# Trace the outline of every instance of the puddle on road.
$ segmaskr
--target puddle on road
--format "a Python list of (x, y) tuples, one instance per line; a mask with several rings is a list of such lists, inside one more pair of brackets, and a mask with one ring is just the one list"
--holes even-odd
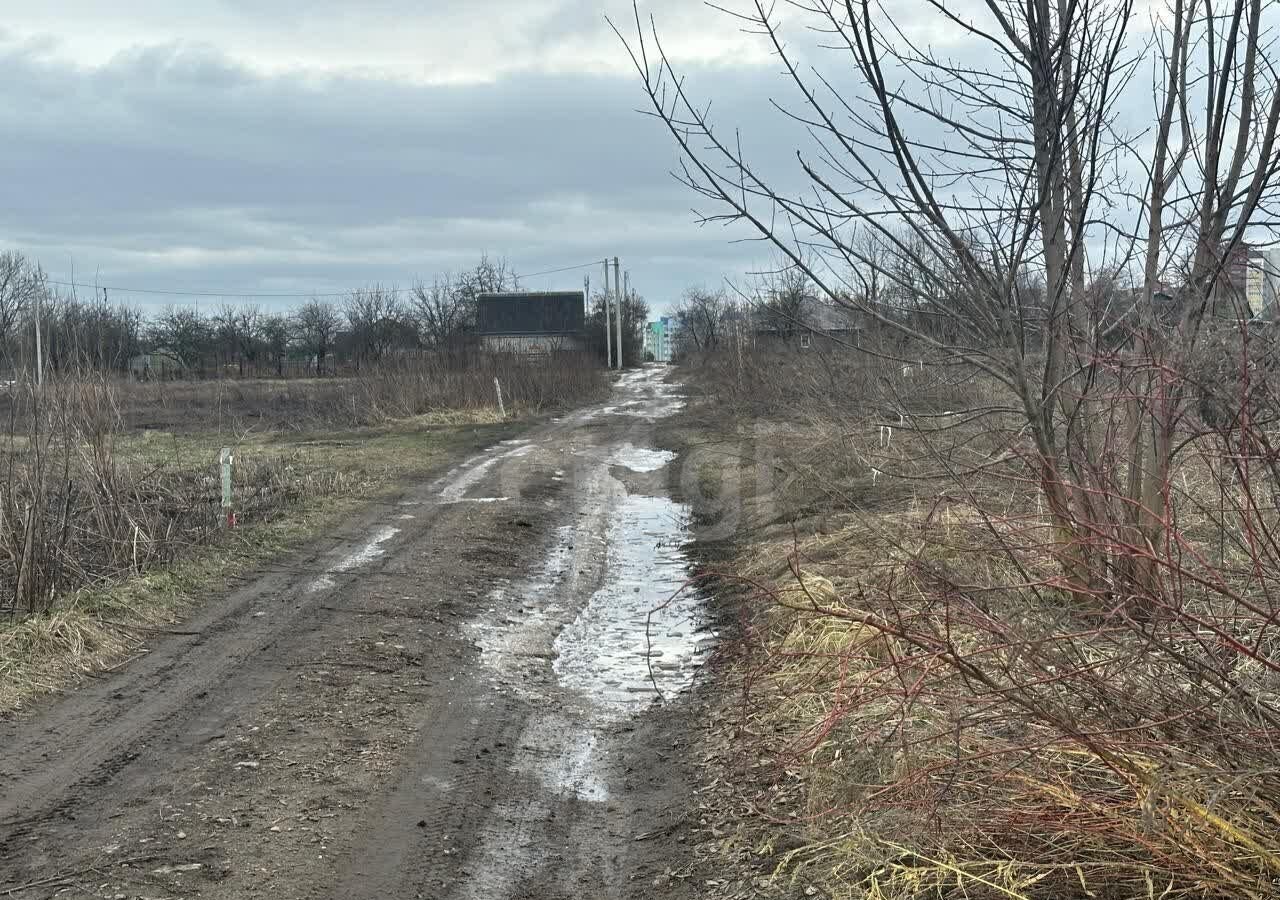
[(560, 683), (596, 702), (629, 707), (654, 700), (657, 688), (666, 698), (690, 686), (699, 665), (700, 651), (711, 636), (699, 594), (688, 589), (671, 599), (688, 577), (688, 562), (682, 548), (688, 537), (688, 507), (666, 498), (628, 495), (612, 513), (608, 537), (608, 576), (606, 584), (594, 593), (575, 620), (563, 629), (556, 640), (553, 669)]
[[(529, 577), (496, 585), (489, 593), (490, 609), (471, 624), (483, 663), (498, 686), (522, 694), (531, 712), (512, 752), (509, 771), (518, 783), (541, 789), (516, 791), (496, 802), (488, 827), (467, 859), (467, 877), (451, 896), (473, 900), (500, 900), (516, 896), (524, 880), (556, 859), (555, 841), (564, 839), (546, 825), (564, 802), (588, 803), (599, 808), (618, 800), (615, 792), (626, 789), (616, 756), (619, 729), (657, 698), (655, 686), (667, 700), (691, 686), (701, 661), (716, 639), (701, 595), (691, 589), (671, 597), (688, 579), (689, 508), (668, 498), (629, 493), (611, 469), (617, 465), (639, 473), (656, 472), (672, 462), (676, 454), (624, 444), (603, 445), (578, 457), (586, 462), (574, 475), (575, 517), (558, 529), (540, 564)], [(673, 386), (655, 383), (656, 369), (625, 374), (623, 402), (578, 413), (570, 421), (585, 422), (599, 415), (616, 414), (656, 418), (674, 411), (681, 402)]]
[(625, 373), (618, 381), (618, 386), (631, 396), (617, 399), (607, 404), (582, 411), (569, 417), (569, 421), (584, 424), (606, 416), (618, 416), (653, 420), (666, 417), (683, 408), (686, 402), (680, 385), (662, 380), (667, 370), (661, 366), (648, 366)]
[(523, 733), (521, 737), (523, 746), (535, 748), (543, 760), (537, 772), (550, 792), (557, 797), (596, 803), (608, 802), (610, 796), (608, 787), (601, 775), (599, 760), (600, 751), (598, 733), (583, 724), (548, 717)]
[(308, 594), (335, 587), (334, 575), (345, 573), (384, 555), (386, 551), (381, 545), (400, 533), (401, 529), (395, 527), (387, 526), (375, 534), (373, 538), (359, 550), (351, 554), (329, 568), (308, 587)]
[[(471, 625), (485, 665), (504, 683), (513, 683), (531, 697), (545, 696), (544, 662), (550, 658), (555, 683), (570, 689), (610, 718), (628, 715), (658, 697), (657, 689), (667, 698), (689, 687), (713, 638), (700, 595), (688, 588), (672, 601), (671, 597), (688, 579), (688, 561), (682, 548), (689, 538), (687, 506), (662, 497), (626, 495), (611, 509), (606, 538), (580, 531), (571, 525), (562, 526), (537, 573), (513, 586), (499, 586), (489, 595), (492, 603), (518, 592), (522, 607), (508, 617), (495, 620), (496, 609)], [(565, 603), (573, 600), (580, 553), (591, 554), (591, 544), (604, 546), (606, 579), (567, 625)]]
[[(520, 678), (527, 679), (536, 675), (517, 661), (547, 659), (550, 654), (546, 647), (556, 626), (550, 617), (565, 610), (557, 600), (567, 592), (574, 573), (576, 539), (574, 526), (566, 525), (557, 529), (556, 538), (537, 573), (518, 584), (522, 602), (516, 618), (493, 620), (497, 607), (489, 608), (489, 617), (470, 623), (476, 633), (475, 640), (481, 651), (484, 664), (500, 679)], [(489, 602), (496, 603), (505, 599), (512, 590), (508, 584), (502, 584), (490, 591)], [(526, 681), (523, 685), (527, 693), (535, 693), (535, 685)]]
[(611, 464), (625, 467), (638, 473), (646, 473), (656, 471), (664, 467), (676, 458), (676, 454), (669, 451), (638, 448), (627, 442), (610, 457)]

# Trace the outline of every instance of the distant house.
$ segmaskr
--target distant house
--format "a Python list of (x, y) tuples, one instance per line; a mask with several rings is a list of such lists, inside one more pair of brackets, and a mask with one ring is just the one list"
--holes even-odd
[(487, 350), (523, 353), (544, 353), (585, 349), (585, 297), (583, 291), (571, 292), (516, 292), (479, 295), (477, 312), (477, 333), (482, 347)]
[(857, 345), (862, 335), (861, 317), (857, 312), (825, 303), (812, 303), (805, 308), (796, 322), (783, 322), (767, 311), (762, 315), (758, 315), (754, 331), (758, 342), (793, 346), (798, 349), (808, 349), (817, 346), (827, 349)]
[(186, 368), (176, 354), (165, 349), (158, 349), (149, 353), (139, 354), (129, 359), (129, 371), (132, 376), (138, 379), (143, 380), (154, 378), (170, 378), (179, 376)]
[(1255, 319), (1273, 323), (1280, 320), (1280, 244), (1266, 247), (1254, 248), (1248, 278), (1247, 294)]

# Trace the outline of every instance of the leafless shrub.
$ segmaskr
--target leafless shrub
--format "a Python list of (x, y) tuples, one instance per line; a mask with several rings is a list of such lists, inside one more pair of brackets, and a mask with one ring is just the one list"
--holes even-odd
[[(0, 450), (4, 455), (0, 481), (0, 609), (13, 613), (46, 612), (63, 596), (124, 575), (140, 573), (208, 540), (222, 521), (215, 457), (197, 461), (138, 458), (120, 454), (118, 444), (125, 432), (117, 388), (101, 378), (50, 378), (42, 388), (25, 381), (12, 386), (6, 430), (0, 436)], [(307, 495), (316, 496), (318, 484), (304, 485), (308, 474), (302, 461), (275, 456), (268, 460), (246, 459), (237, 469), (237, 506), (246, 522), (268, 518)]]

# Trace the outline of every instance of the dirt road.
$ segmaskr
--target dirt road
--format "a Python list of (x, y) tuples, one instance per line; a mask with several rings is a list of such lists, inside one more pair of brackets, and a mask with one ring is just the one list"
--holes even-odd
[[(0, 897), (532, 898), (653, 896), (681, 885), (664, 877), (688, 804), (679, 694), (688, 687), (711, 638), (696, 599), (648, 615), (684, 577), (685, 509), (667, 494), (669, 455), (652, 449), (653, 422), (680, 403), (656, 368), (625, 375), (608, 405), (580, 411), (467, 460), (430, 484), (410, 486), (396, 502), (372, 507), (338, 534), (267, 571), (248, 573), (237, 591), (211, 601), (175, 634), (156, 635), (141, 658), (26, 717), (0, 723)], [(654, 706), (655, 685), (670, 702)]]

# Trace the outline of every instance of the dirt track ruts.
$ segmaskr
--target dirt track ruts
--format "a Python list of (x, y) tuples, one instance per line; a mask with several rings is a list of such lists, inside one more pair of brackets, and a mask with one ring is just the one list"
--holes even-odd
[(666, 478), (659, 464), (619, 467), (616, 453), (650, 446), (652, 423), (673, 401), (657, 369), (625, 377), (608, 405), (567, 416), (471, 458), (430, 483), (407, 486), (398, 501), (371, 506), (331, 536), (263, 571), (247, 573), (241, 587), (207, 602), (181, 629), (196, 634), (156, 636), (141, 659), (0, 726), (0, 896), (538, 898), (654, 896), (653, 876), (676, 862), (669, 838), (685, 819), (688, 803), (679, 702), (647, 709), (640, 690), (633, 701), (604, 702), (594, 688), (565, 684), (553, 668), (561, 635), (620, 576), (615, 518), (632, 497), (665, 503)]

